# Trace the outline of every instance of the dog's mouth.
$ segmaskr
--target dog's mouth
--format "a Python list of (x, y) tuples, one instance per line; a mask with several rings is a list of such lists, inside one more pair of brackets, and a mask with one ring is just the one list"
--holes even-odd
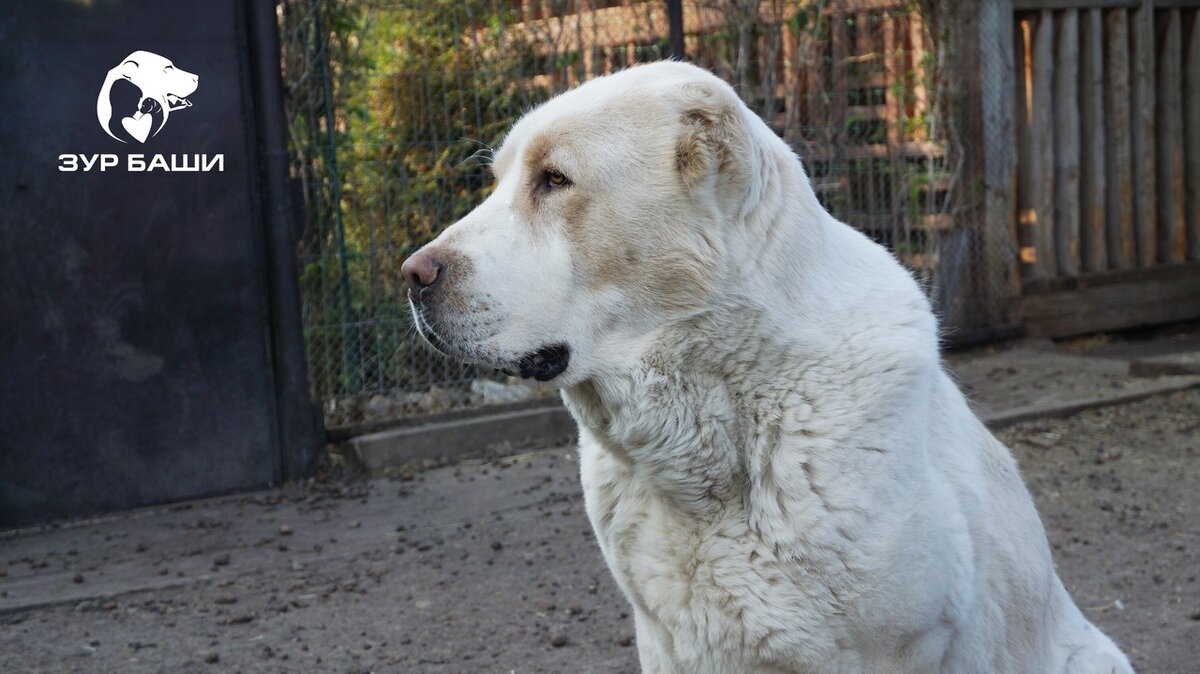
[[(554, 344), (542, 347), (520, 358), (516, 363), (497, 366), (494, 362), (490, 365), (510, 375), (518, 375), (523, 378), (531, 378), (543, 383), (555, 378), (567, 369), (570, 358), (570, 348), (565, 344)], [(417, 331), (433, 349), (446, 356), (469, 362), (486, 365), (460, 349), (451, 345), (434, 330), (422, 305), (410, 299), (410, 306)]]
[(541, 382), (546, 382), (556, 377), (567, 369), (570, 357), (570, 348), (564, 344), (557, 344), (543, 347), (521, 358), (518, 364), (520, 377), (531, 378)]
[(166, 98), (169, 104), (173, 107), (189, 107), (193, 104), (185, 97), (180, 97), (174, 94), (167, 94)]
[(410, 307), (413, 317), (413, 321), (418, 333), (434, 350), (446, 356), (463, 360), (468, 360), (465, 355), (460, 353), (445, 342), (432, 327), (422, 305), (415, 302), (410, 299)]

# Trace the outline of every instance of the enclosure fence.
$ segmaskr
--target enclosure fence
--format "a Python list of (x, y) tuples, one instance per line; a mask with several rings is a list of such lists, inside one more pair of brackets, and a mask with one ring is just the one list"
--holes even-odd
[[(635, 64), (671, 57), (672, 35), (668, 3), (609, 0), (396, 0), (283, 0), (280, 11), (293, 181), (306, 225), (299, 247), (304, 328), (314, 395), (323, 402), (328, 427), (517, 399), (531, 394), (497, 374), (448, 361), (422, 344), (409, 320), (399, 266), (406, 256), (483, 200), (492, 186), (483, 158), (520, 114), (564, 89)], [(1013, 241), (989, 247), (980, 228), (983, 194), (974, 168), (982, 163), (974, 112), (966, 108), (971, 86), (961, 63), (975, 47), (953, 0), (910, 2), (891, 0), (684, 0), (674, 36), (688, 59), (728, 80), (751, 108), (801, 155), (820, 201), (837, 216), (891, 249), (927, 289), (949, 333), (993, 329), (1004, 321), (994, 275), (980, 273), (990, 255), (1000, 265), (1016, 259)]]
[(1017, 198), (1023, 277), (1040, 279), (1094, 272), (1152, 267), (1200, 259), (1200, 34), (1197, 30), (1200, 2), (1155, 2), (1059, 3), (1027, 0), (1016, 2), (1015, 25), (1018, 177)]

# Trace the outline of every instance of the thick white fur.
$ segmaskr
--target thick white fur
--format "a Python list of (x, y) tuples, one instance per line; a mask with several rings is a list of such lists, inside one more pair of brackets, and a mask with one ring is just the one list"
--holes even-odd
[[(798, 158), (714, 76), (693, 66), (668, 62), (634, 68), (587, 84), (534, 110), (515, 126), (496, 157), (497, 191), (430, 246), (470, 262), (445, 280), (456, 298), (432, 309), (422, 325), (463, 358), (503, 367), (542, 344), (567, 343), (571, 365), (555, 382), (580, 427), (582, 478), (588, 512), (605, 558), (634, 609), (640, 658), (644, 672), (891, 672), (1107, 674), (1133, 671), (1119, 649), (1081, 614), (1056, 575), (1042, 526), (1010, 452), (983, 427), (939, 362), (937, 324), (923, 292), (887, 251), (829, 215), (818, 203)], [(526, 193), (546, 161), (574, 183), (533, 202)], [(704, 284), (676, 287), (652, 265), (701, 271)]]

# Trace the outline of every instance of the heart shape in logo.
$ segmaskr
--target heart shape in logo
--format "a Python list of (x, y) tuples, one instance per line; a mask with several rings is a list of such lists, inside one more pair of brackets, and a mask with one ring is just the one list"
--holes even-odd
[(141, 143), (144, 143), (150, 132), (153, 123), (152, 116), (143, 114), (139, 117), (124, 117), (122, 120), (122, 126), (130, 135)]

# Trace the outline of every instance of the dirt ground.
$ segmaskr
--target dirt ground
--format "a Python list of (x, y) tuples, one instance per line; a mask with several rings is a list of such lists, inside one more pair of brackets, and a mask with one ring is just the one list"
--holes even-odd
[(1044, 521), (1061, 577), (1085, 614), (1122, 646), (1139, 672), (1173, 674), (1200, 671), (1200, 495), (1200, 393), (1195, 389), (1130, 404), (1085, 411), (1069, 418), (1026, 422), (997, 433), (1014, 450)]
[[(490, 462), (471, 462), (391, 479), (326, 482), (130, 514), (0, 538), (0, 595), (11, 607), (0, 614), (0, 672), (634, 672), (637, 657), (629, 611), (603, 565), (582, 510), (573, 451), (554, 449)], [(1125, 647), (1140, 672), (1196, 672), (1200, 629), (1200, 391), (1193, 389), (1059, 419), (1020, 423), (999, 433), (1017, 454), (1042, 513), (1063, 579), (1087, 615)], [(40, 598), (22, 610), (17, 592), (36, 592)]]

